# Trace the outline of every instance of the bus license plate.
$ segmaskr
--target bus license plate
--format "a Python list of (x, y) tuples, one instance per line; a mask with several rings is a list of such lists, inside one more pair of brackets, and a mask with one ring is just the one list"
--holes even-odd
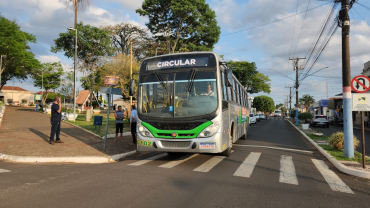
[(216, 147), (215, 148), (215, 143), (200, 143), (200, 149), (215, 149)]

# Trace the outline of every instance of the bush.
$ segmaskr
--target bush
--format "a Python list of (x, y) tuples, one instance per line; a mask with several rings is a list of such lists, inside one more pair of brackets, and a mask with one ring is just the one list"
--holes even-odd
[[(344, 133), (342, 132), (335, 132), (337, 133), (333, 133), (329, 138), (329, 144), (331, 145), (336, 149), (344, 149)], [(353, 147), (355, 150), (359, 143), (359, 141), (356, 136), (353, 135), (353, 143), (354, 147)]]
[(27, 99), (23, 99), (21, 100), (22, 104), (26, 104), (27, 103)]
[(62, 112), (66, 112), (67, 111), (67, 107), (62, 107), (61, 110)]
[(32, 103), (28, 106), (34, 106), (36, 105)]
[(305, 120), (303, 121), (307, 122), (307, 120), (311, 120), (313, 117), (314, 116), (310, 113), (299, 113), (298, 115), (298, 119), (301, 120)]
[(99, 108), (99, 103), (95, 101), (93, 101), (92, 104), (93, 108), (95, 109)]

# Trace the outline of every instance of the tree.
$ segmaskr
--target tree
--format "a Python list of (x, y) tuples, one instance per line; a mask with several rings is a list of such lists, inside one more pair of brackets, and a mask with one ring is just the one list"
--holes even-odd
[[(77, 26), (78, 32), (78, 47), (77, 56), (80, 61), (82, 71), (87, 71), (92, 75), (93, 85), (95, 80), (94, 76), (96, 71), (100, 70), (104, 57), (112, 55), (111, 41), (107, 31), (99, 28), (88, 25), (84, 25), (81, 21)], [(65, 52), (64, 55), (70, 58), (74, 57), (75, 49), (74, 50), (75, 35), (75, 31), (67, 31), (67, 33), (60, 33), (59, 38), (54, 40), (56, 46), (51, 48), (51, 51), (55, 53), (63, 51)], [(91, 100), (93, 96), (93, 92), (94, 91), (90, 90), (90, 105), (92, 104)]]
[(7, 82), (13, 78), (16, 78), (21, 80), (25, 80), (28, 75), (32, 74), (33, 70), (41, 67), (40, 62), (35, 58), (33, 53), (28, 50), (30, 50), (29, 43), (36, 43), (36, 39), (34, 35), (24, 32), (20, 30), (20, 26), (15, 21), (11, 21), (0, 15), (0, 55), (5, 55), (2, 59), (2, 68), (0, 69), (1, 81), (0, 86), (0, 90)]
[[(108, 60), (104, 63), (105, 73), (108, 75), (118, 75), (119, 77), (119, 83), (118, 88), (122, 89), (122, 95), (123, 97), (127, 97), (129, 96), (128, 92), (130, 77), (130, 58), (131, 57), (120, 54), (119, 53), (118, 57), (115, 57)], [(139, 64), (138, 62), (134, 60), (133, 63), (132, 72), (134, 73), (139, 71)], [(133, 78), (137, 80), (137, 76), (133, 76)]]
[(261, 95), (262, 96), (258, 96), (254, 97), (253, 104), (252, 108), (256, 108), (257, 111), (268, 112), (270, 113), (274, 111), (275, 110), (275, 106), (274, 102), (272, 98), (267, 96)]
[(281, 103), (276, 105), (276, 109), (278, 109), (284, 105)]
[(287, 109), (285, 107), (281, 107), (281, 110), (284, 114), (287, 113)]
[(204, 0), (145, 0), (142, 5), (142, 7), (136, 10), (136, 13), (140, 14), (140, 16), (147, 16), (150, 20), (146, 25), (155, 37), (157, 41), (166, 41), (169, 50), (171, 48), (172, 53), (186, 50), (191, 51), (211, 51), (214, 45), (218, 42), (221, 31), (219, 26), (217, 24), (216, 15), (215, 13)]
[(68, 7), (70, 2), (73, 5), (74, 9), (75, 19), (74, 24), (74, 28), (78, 27), (77, 26), (77, 17), (78, 11), (82, 9), (85, 5), (88, 5), (89, 7), (90, 3), (89, 0), (66, 0), (67, 6)]
[(46, 63), (42, 64), (42, 68), (40, 69), (35, 69), (33, 74), (34, 84), (35, 87), (44, 88), (46, 92), (43, 96), (42, 101), (43, 104), (47, 98), (50, 91), (50, 90), (54, 90), (58, 88), (59, 88), (61, 82), (61, 78), (64, 73), (63, 70), (62, 66), (59, 62), (56, 62), (52, 63)]
[(62, 79), (60, 93), (66, 98), (71, 100), (73, 96), (73, 82), (74, 76), (73, 72), (69, 72), (65, 73)]
[(256, 62), (240, 61), (228, 61), (230, 62), (226, 62), (229, 68), (232, 69), (233, 73), (235, 76), (244, 87), (251, 86), (251, 90), (249, 91), (251, 94), (261, 92), (271, 93), (269, 81), (272, 81), (265, 75), (257, 71), (257, 67), (255, 63)]
[(115, 48), (115, 52), (123, 54), (127, 56), (131, 54), (130, 45), (130, 41), (133, 41), (132, 48), (133, 56), (140, 61), (147, 57), (152, 55), (150, 50), (154, 41), (149, 35), (147, 28), (143, 28), (139, 26), (134, 25), (130, 23), (121, 23), (119, 24), (100, 27), (105, 30), (106, 30), (111, 38), (112, 42), (112, 46)]
[(306, 112), (308, 112), (310, 107), (315, 101), (315, 100), (312, 95), (311, 97), (309, 94), (306, 94), (301, 97), (303, 98), (299, 98), (299, 102), (304, 104), (306, 109)]

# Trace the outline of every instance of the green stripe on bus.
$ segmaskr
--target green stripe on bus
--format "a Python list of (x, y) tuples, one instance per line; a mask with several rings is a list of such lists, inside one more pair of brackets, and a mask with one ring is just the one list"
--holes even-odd
[[(207, 127), (211, 125), (213, 123), (210, 121), (208, 121), (204, 123), (193, 129), (189, 130), (160, 130), (156, 128), (145, 122), (140, 123), (145, 127), (152, 133), (154, 137), (159, 138), (196, 138), (200, 133), (202, 131)], [(176, 137), (168, 136), (160, 136), (157, 134), (168, 134), (172, 135), (173, 132), (177, 133), (177, 135)], [(193, 136), (179, 136), (179, 134), (193, 134)]]

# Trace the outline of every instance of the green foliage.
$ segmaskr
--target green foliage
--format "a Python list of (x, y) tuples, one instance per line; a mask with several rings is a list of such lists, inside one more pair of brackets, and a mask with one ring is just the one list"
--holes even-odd
[(33, 74), (32, 76), (34, 80), (34, 85), (35, 87), (44, 88), (46, 92), (44, 94), (42, 102), (45, 103), (46, 98), (48, 98), (49, 90), (54, 90), (58, 88), (60, 86), (61, 78), (64, 72), (63, 71), (62, 65), (58, 62), (53, 62), (55, 63), (46, 63), (42, 64), (42, 68), (40, 69), (35, 69)]
[[(344, 132), (337, 132), (330, 135), (329, 140), (329, 144), (333, 146), (336, 149), (344, 149)], [(359, 145), (359, 141), (356, 136), (353, 135), (353, 143), (354, 147), (352, 148), (357, 149), (355, 148)]]
[(312, 134), (310, 134), (306, 133), (307, 136), (314, 140), (328, 140), (329, 138), (325, 135), (319, 136)]
[(283, 104), (281, 103), (276, 105), (276, 109), (277, 109), (283, 106)]
[(27, 103), (27, 99), (23, 99), (21, 100), (22, 104), (26, 104)]
[(305, 120), (306, 121), (308, 119), (312, 119), (313, 117), (314, 116), (310, 113), (299, 113), (298, 115), (298, 119), (301, 120)]
[(99, 103), (97, 101), (93, 101), (92, 104), (93, 108), (95, 109), (99, 108)]
[(233, 73), (235, 76), (244, 87), (251, 86), (250, 94), (255, 93), (262, 92), (271, 93), (269, 81), (270, 82), (271, 81), (267, 76), (263, 74), (258, 72), (257, 69), (255, 62), (241, 61), (228, 61), (230, 62), (226, 62), (229, 68), (232, 69)]
[(281, 107), (281, 109), (282, 113), (286, 113), (287, 111), (288, 110), (284, 107)]
[(36, 105), (32, 103), (28, 106), (34, 106)]
[(262, 95), (260, 96), (256, 96), (253, 101), (253, 108), (256, 108), (257, 111), (268, 112), (270, 113), (274, 111), (275, 109), (275, 107), (274, 102), (272, 98), (267, 96)]
[(149, 20), (146, 24), (152, 34), (154, 34), (157, 42), (165, 41), (171, 48), (172, 53), (182, 51), (211, 51), (214, 45), (218, 42), (221, 32), (220, 28), (217, 24), (216, 15), (215, 13), (204, 0), (146, 0), (142, 3), (142, 7), (136, 10), (136, 13), (149, 18)]
[[(336, 159), (338, 160), (347, 161), (353, 161), (362, 162), (362, 154), (356, 151), (354, 151), (354, 158), (351, 158), (345, 157), (344, 150), (342, 149), (336, 149), (335, 147), (328, 145), (318, 145), (321, 147), (325, 150)], [(368, 158), (366, 158), (366, 163), (370, 163), (370, 159)]]
[(299, 101), (300, 103), (305, 105), (306, 111), (308, 111), (310, 107), (315, 101), (315, 100), (312, 95), (311, 97), (309, 94), (306, 94), (301, 97), (303, 98), (299, 98)]
[(41, 67), (40, 62), (35, 58), (33, 53), (30, 50), (29, 43), (36, 43), (36, 39), (34, 35), (24, 32), (20, 30), (20, 26), (15, 21), (11, 21), (0, 15), (0, 55), (5, 55), (2, 59), (2, 69), (0, 69), (1, 78), (0, 89), (10, 80), (13, 78), (20, 80), (25, 80), (28, 75), (32, 74), (33, 70)]

